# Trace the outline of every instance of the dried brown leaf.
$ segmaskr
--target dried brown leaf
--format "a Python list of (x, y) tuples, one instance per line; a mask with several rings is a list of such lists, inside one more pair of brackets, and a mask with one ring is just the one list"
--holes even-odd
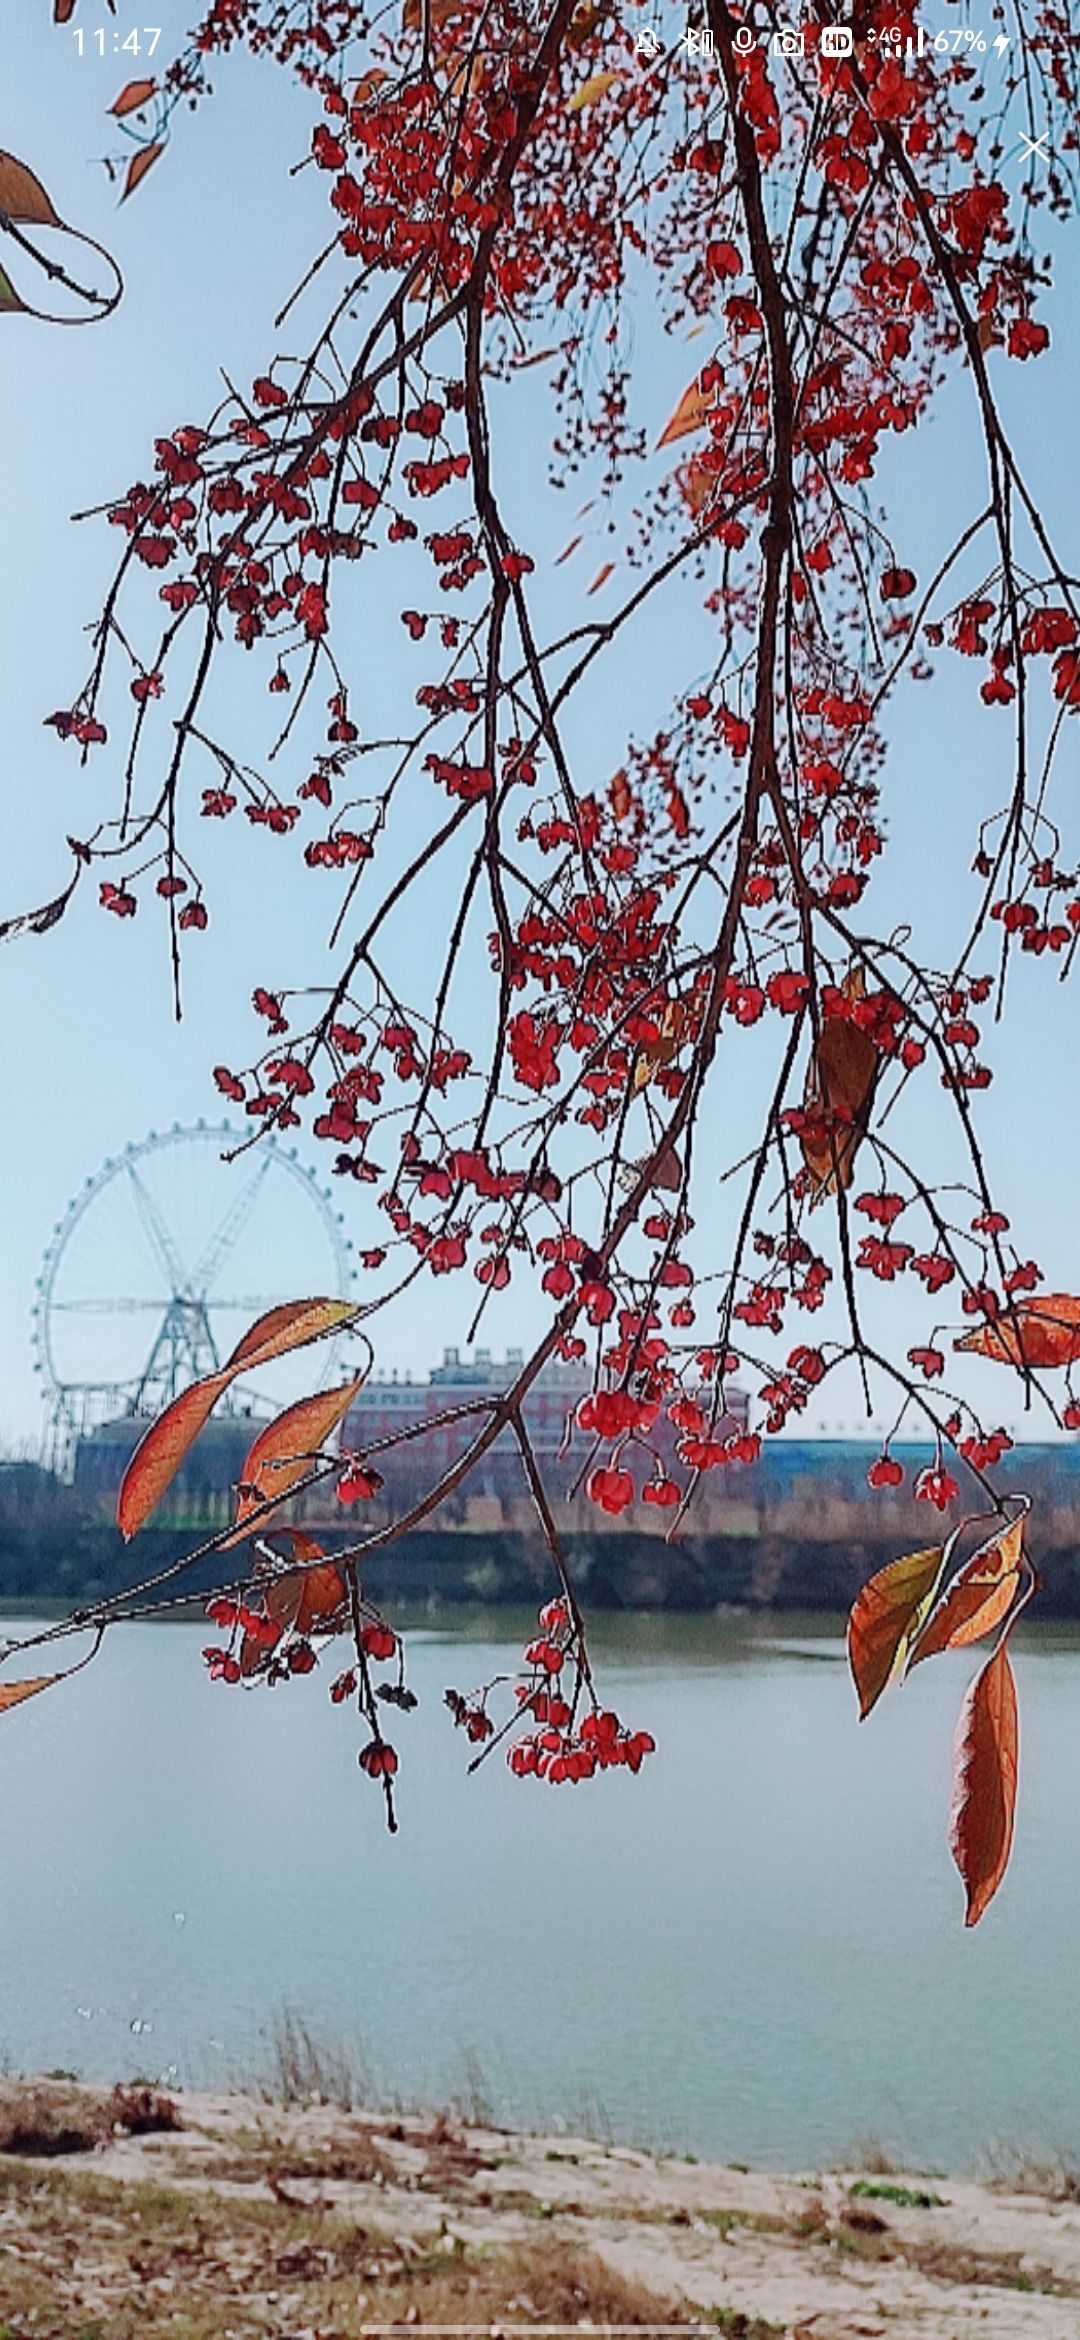
[(985, 1665), (968, 1690), (958, 1721), (953, 1750), (953, 1797), (949, 1826), (949, 1844), (967, 1892), (966, 1926), (976, 1925), (998, 1888), (1007, 1867), (1012, 1844), (1018, 1772), (1018, 1714), (1015, 1683), (1004, 1643)]
[(0, 211), (18, 225), (61, 227), (62, 223), (44, 187), (28, 166), (6, 151), (0, 150)]
[(860, 1719), (865, 1719), (902, 1665), (913, 1636), (928, 1612), (943, 1561), (944, 1547), (935, 1547), (901, 1557), (873, 1575), (859, 1593), (850, 1613), (847, 1634), (849, 1663), (859, 1700)]
[(125, 201), (133, 194), (164, 151), (164, 143), (155, 141), (140, 148), (130, 160), (120, 201)]

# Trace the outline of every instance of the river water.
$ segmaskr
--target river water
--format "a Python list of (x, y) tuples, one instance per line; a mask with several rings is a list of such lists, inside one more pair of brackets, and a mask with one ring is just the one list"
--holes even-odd
[(499, 1753), (472, 1780), (441, 1695), (514, 1667), (528, 1621), (495, 1611), (419, 1625), (408, 1638), (417, 1713), (391, 1719), (402, 1758), (399, 1836), (386, 1836), (380, 1791), (357, 1771), (356, 1716), (328, 1704), (327, 1673), (251, 1695), (206, 1681), (198, 1625), (131, 1626), (113, 1634), (91, 1669), (0, 1721), (0, 2057), (16, 2071), (68, 2068), (99, 2080), (139, 2074), (210, 2086), (269, 2075), (282, 2016), (298, 2013), (325, 2047), (344, 2050), (380, 2101), (467, 2102), (503, 2121), (578, 2126), (617, 2140), (772, 2166), (811, 2167), (873, 2140), (915, 2166), (955, 2171), (995, 2145), (1080, 2155), (1080, 1631), (1031, 1629), (1017, 1651), (1022, 1737), (1018, 1840), (1008, 1880), (977, 1932), (963, 1931), (962, 1892), (945, 1843), (950, 1738), (970, 1663), (960, 1656), (930, 1664), (858, 1727), (838, 1623), (822, 1619), (607, 1617), (595, 1621), (594, 1655), (606, 1699), (659, 1744), (641, 1772), (558, 1789), (511, 1778)]

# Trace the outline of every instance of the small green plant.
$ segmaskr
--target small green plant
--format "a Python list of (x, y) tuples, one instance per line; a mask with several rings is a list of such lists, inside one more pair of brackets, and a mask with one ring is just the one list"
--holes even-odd
[(761, 2317), (751, 2317), (738, 2310), (722, 2307), (711, 2311), (713, 2321), (720, 2332), (730, 2335), (732, 2340), (782, 2340), (787, 2326)]
[(852, 2197), (887, 2201), (900, 2208), (928, 2209), (947, 2206), (943, 2198), (922, 2190), (912, 2189), (893, 2182), (860, 2180), (851, 2185), (849, 2190)]

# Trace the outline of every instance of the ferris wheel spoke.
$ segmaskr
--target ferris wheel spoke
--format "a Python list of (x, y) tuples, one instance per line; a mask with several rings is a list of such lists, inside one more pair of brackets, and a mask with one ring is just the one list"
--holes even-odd
[(118, 1296), (114, 1297), (86, 1297), (81, 1300), (52, 1301), (52, 1314), (92, 1313), (97, 1314), (127, 1314), (142, 1312), (161, 1314), (169, 1305), (168, 1297), (140, 1298)]
[(136, 1208), (144, 1230), (170, 1282), (172, 1297), (177, 1298), (184, 1293), (187, 1281), (182, 1263), (171, 1236), (153, 1199), (130, 1160), (127, 1164), (127, 1175), (135, 1198)]
[(188, 1288), (201, 1299), (205, 1300), (212, 1286), (252, 1215), (273, 1157), (269, 1149), (257, 1163), (252, 1175), (230, 1206), (193, 1269)]

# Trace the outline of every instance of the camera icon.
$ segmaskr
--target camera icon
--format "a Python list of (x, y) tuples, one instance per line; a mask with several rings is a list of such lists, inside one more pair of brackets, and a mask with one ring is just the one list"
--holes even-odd
[(821, 27), (819, 39), (819, 47), (821, 55), (832, 58), (852, 56), (854, 45), (853, 33), (850, 27), (839, 25)]
[(802, 56), (805, 52), (804, 35), (802, 29), (789, 25), (780, 25), (773, 34), (770, 46), (773, 55), (787, 57)]

